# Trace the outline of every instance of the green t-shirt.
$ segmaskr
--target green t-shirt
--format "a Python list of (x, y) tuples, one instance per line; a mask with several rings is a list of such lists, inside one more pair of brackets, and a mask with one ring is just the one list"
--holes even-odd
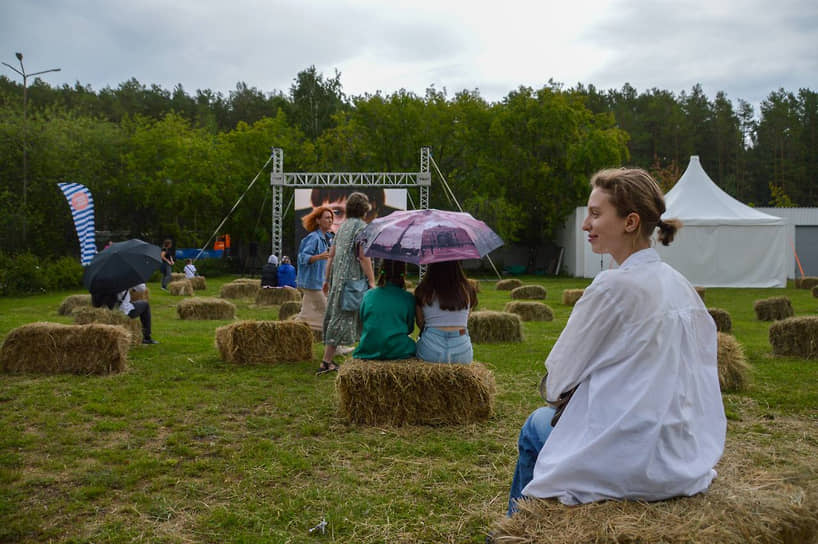
[(353, 357), (363, 359), (403, 359), (415, 356), (415, 342), (408, 334), (414, 329), (415, 313), (414, 295), (392, 284), (387, 285), (370, 290), (365, 294), (359, 310), (362, 327), (361, 338)]

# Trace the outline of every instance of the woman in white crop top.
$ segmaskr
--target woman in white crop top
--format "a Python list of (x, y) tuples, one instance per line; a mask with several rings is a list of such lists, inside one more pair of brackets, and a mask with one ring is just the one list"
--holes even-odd
[(449, 261), (430, 264), (425, 275), (415, 290), (416, 320), (421, 331), (417, 344), (417, 357), (429, 362), (452, 363), (471, 363), (473, 356), (473, 351), (467, 328), (468, 316), (471, 308), (477, 304), (476, 291), (466, 277), (459, 261)]

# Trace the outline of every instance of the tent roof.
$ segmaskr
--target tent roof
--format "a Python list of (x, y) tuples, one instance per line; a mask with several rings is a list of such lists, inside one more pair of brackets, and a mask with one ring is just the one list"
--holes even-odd
[(678, 218), (688, 225), (781, 225), (785, 223), (781, 218), (758, 211), (744, 204), (730, 196), (716, 185), (701, 166), (698, 156), (694, 155), (690, 159), (689, 165), (677, 183), (665, 196), (667, 211), (663, 214), (663, 218)]

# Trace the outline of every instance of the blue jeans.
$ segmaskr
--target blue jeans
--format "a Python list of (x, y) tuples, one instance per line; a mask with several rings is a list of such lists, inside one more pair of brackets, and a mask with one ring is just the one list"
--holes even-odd
[(518, 459), (510, 492), (509, 503), (507, 515), (511, 516), (517, 510), (515, 500), (522, 497), (522, 489), (533, 479), (533, 471), (539, 453), (553, 429), (551, 422), (556, 410), (548, 405), (537, 409), (527, 419), (520, 432), (518, 442)]
[(446, 331), (431, 327), (425, 327), (417, 343), (416, 352), (417, 357), (429, 362), (452, 363), (471, 363), (473, 358), (473, 350), (468, 332), (461, 335), (460, 331)]

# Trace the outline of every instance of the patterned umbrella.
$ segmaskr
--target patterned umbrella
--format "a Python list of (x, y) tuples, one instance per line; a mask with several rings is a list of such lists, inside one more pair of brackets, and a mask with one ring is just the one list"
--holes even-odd
[(83, 284), (91, 293), (104, 294), (111, 294), (120, 292), (147, 281), (151, 275), (161, 264), (161, 249), (157, 246), (138, 239), (133, 239), (123, 242), (115, 243), (97, 254), (84, 271)]
[(363, 244), (365, 256), (381, 258), (420, 264), (427, 264), (437, 262), (480, 258), (502, 245), (503, 241), (483, 222), (476, 219), (468, 213), (431, 209), (427, 210), (397, 211), (385, 217), (373, 220), (359, 235), (358, 240)]

